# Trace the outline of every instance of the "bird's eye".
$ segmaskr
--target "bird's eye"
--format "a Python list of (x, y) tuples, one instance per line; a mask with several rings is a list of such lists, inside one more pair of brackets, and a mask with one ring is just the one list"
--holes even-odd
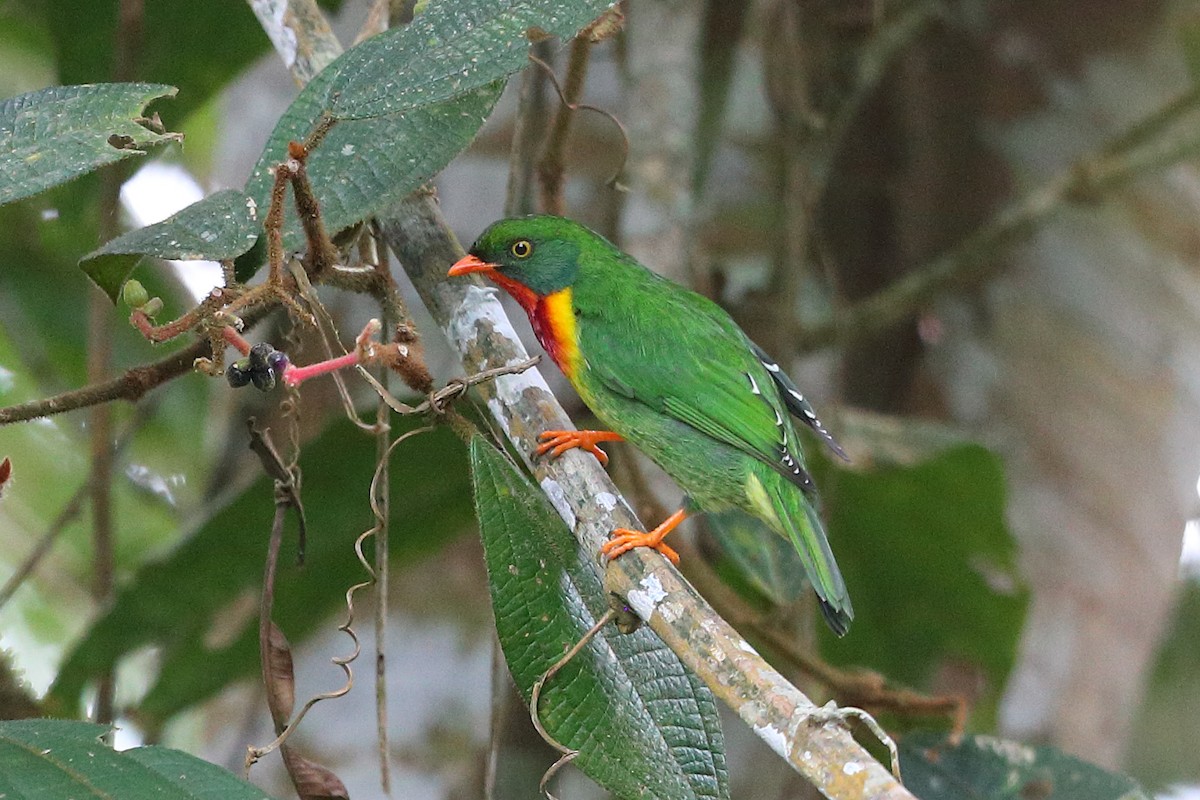
[(530, 241), (522, 239), (515, 242), (511, 245), (510, 251), (515, 257), (523, 259), (528, 257), (533, 252), (533, 247)]

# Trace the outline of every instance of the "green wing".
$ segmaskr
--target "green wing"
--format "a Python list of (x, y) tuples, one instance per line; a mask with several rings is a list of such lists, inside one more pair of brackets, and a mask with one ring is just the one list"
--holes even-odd
[(807, 422), (831, 441), (809, 406), (772, 361), (750, 341), (725, 312), (706, 298), (675, 286), (627, 260), (608, 267), (621, 280), (604, 280), (605, 274), (576, 288), (574, 297), (580, 349), (592, 376), (608, 389), (676, 419), (755, 458), (804, 491), (789, 490), (785, 481), (767, 480), (760, 484), (783, 529), (800, 555), (829, 624), (839, 636), (845, 633), (854, 612), (816, 509), (814, 487), (807, 473), (788, 411), (796, 407)]
[(580, 317), (579, 344), (592, 374), (609, 389), (681, 421), (756, 458), (807, 491), (813, 489), (785, 403), (772, 376), (745, 335), (721, 308), (706, 298), (676, 286), (638, 267), (636, 286), (616, 303), (590, 303), (576, 291), (575, 304)]

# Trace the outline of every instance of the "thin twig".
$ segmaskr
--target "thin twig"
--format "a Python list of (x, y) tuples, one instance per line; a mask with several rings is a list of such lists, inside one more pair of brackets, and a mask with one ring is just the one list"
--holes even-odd
[[(530, 54), (529, 60), (541, 68), (558, 95), (562, 108), (570, 112), (585, 110), (594, 112), (606, 118), (616, 126), (621, 137), (622, 145), (622, 156), (618, 166), (606, 183), (610, 188), (625, 190), (620, 181), (628, 162), (630, 153), (630, 139), (625, 126), (615, 114), (597, 106), (571, 101), (567, 92), (558, 82), (551, 66), (534, 54)], [(559, 147), (565, 145), (567, 128), (561, 137), (562, 145), (555, 145)], [(557, 193), (561, 203), (561, 186)], [(565, 116), (566, 122), (570, 122), (571, 116)], [(558, 161), (562, 161), (563, 156), (558, 156)], [(561, 184), (561, 173), (559, 179)]]
[[(347, 589), (345, 596), (347, 616), (337, 630), (350, 636), (353, 648), (350, 654), (331, 658), (332, 662), (342, 670), (345, 677), (345, 683), (337, 689), (313, 696), (305, 703), (275, 740), (263, 747), (248, 747), (246, 763), (250, 765), (281, 746), (298, 727), (311, 708), (320, 702), (345, 696), (353, 687), (354, 677), (351, 665), (361, 655), (361, 642), (353, 627), (355, 616), (354, 596), (359, 590), (375, 585), (375, 571), (363, 552), (363, 545), (367, 538), (378, 535), (379, 530), (376, 525), (357, 536), (354, 546), (355, 556), (368, 578), (353, 585)], [(435, 430), (433, 426), (426, 426), (408, 432), (393, 441), (389, 448), (388, 457), (403, 442), (417, 435)], [(374, 505), (380, 471), (378, 464), (369, 489), (372, 506)]]
[[(529, 215), (536, 211), (533, 198), (536, 155), (541, 147), (545, 133), (547, 106), (545, 89), (547, 78), (545, 70), (532, 61), (522, 72), (517, 111), (514, 118), (504, 214), (508, 217)], [(551, 47), (548, 39), (535, 43), (532, 47), (532, 55), (543, 63), (551, 57)]]
[[(152, 389), (192, 371), (198, 358), (213, 358), (213, 351), (209, 340), (201, 339), (181, 350), (158, 361), (128, 369), (122, 376), (107, 381), (96, 383), (47, 398), (40, 399), (0, 409), (0, 426), (58, 414), (116, 400), (136, 402)], [(247, 326), (253, 326), (277, 306), (273, 303), (266, 303), (247, 312), (243, 317)]]
[(979, 285), (1005, 265), (1001, 252), (1076, 202), (1094, 202), (1157, 169), (1173, 164), (1200, 151), (1200, 139), (1193, 126), (1170, 138), (1163, 135), (1200, 106), (1200, 90), (1193, 90), (1131, 127), (1130, 131), (1117, 137), (1035, 189), (1008, 205), (956, 246), (928, 264), (853, 305), (837, 311), (833, 320), (824, 326), (795, 331), (800, 351), (812, 351), (835, 343), (844, 344), (866, 338), (906, 320), (948, 290)]
[[(391, 430), (389, 426), (390, 408), (380, 396), (376, 409), (377, 479), (372, 484), (371, 507), (378, 530), (375, 536), (376, 605), (375, 612), (375, 690), (377, 746), (382, 793), (390, 797), (390, 752), (388, 731), (386, 666), (388, 617), (390, 588), (390, 562), (389, 551), (390, 529), (390, 442)], [(384, 389), (388, 389), (389, 369), (381, 368), (378, 378)], [(389, 329), (389, 317), (383, 316), (384, 330)]]
[[(112, 497), (112, 475), (114, 462), (113, 411), (107, 403), (92, 407), (89, 417), (89, 445), (91, 464), (90, 493), (93, 554), (91, 594), (96, 607), (102, 611), (111, 604), (115, 589), (115, 566)], [(137, 76), (142, 34), (144, 8), (143, 0), (119, 0), (114, 46), (113, 80), (130, 82)], [(102, 381), (110, 372), (113, 352), (111, 304), (103, 293), (93, 288), (88, 307), (87, 377), (90, 384)], [(120, 188), (132, 169), (128, 162), (109, 166), (100, 176), (99, 203), (102, 215), (99, 234), (106, 240), (113, 238), (119, 231)], [(98, 676), (92, 717), (95, 722), (107, 725), (114, 719), (115, 675), (110, 669)]]
[(563, 194), (566, 149), (572, 121), (585, 84), (592, 43), (584, 36), (577, 36), (572, 40), (569, 51), (565, 84), (559, 91), (562, 101), (552, 123), (538, 166), (538, 174), (540, 182), (540, 205), (544, 212), (561, 216), (565, 214), (565, 202)]
[(540, 696), (545, 684), (578, 654), (596, 635), (605, 626), (616, 618), (617, 612), (610, 608), (595, 623), (564, 655), (541, 675), (532, 687), (530, 701), (530, 716), (533, 726), (544, 741), (563, 755), (549, 767), (543, 775), (539, 784), (539, 788), (549, 800), (557, 800), (547, 789), (549, 781), (564, 766), (579, 755), (579, 751), (566, 747), (547, 731), (540, 719)]

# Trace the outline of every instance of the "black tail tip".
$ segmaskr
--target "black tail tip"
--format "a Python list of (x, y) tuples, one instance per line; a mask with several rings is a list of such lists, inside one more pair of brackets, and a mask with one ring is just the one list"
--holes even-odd
[(844, 608), (836, 607), (823, 599), (818, 598), (821, 611), (829, 627), (839, 638), (845, 636), (849, 629), (853, 616), (853, 611), (848, 606)]

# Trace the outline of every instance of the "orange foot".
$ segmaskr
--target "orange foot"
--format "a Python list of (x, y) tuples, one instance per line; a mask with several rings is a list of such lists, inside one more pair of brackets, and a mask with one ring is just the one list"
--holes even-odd
[(608, 431), (572, 430), (549, 430), (542, 433), (539, 438), (543, 443), (536, 449), (536, 455), (543, 455), (548, 452), (552, 452), (552, 457), (558, 457), (568, 450), (575, 448), (581, 448), (595, 455), (602, 465), (606, 466), (608, 462), (608, 455), (596, 445), (600, 442), (607, 441), (623, 441), (621, 435)]
[(687, 517), (685, 509), (679, 509), (649, 533), (620, 528), (613, 530), (610, 539), (600, 546), (601, 552), (613, 560), (636, 547), (650, 547), (664, 556), (677, 566), (679, 562), (679, 557), (676, 551), (663, 543), (663, 539)]

